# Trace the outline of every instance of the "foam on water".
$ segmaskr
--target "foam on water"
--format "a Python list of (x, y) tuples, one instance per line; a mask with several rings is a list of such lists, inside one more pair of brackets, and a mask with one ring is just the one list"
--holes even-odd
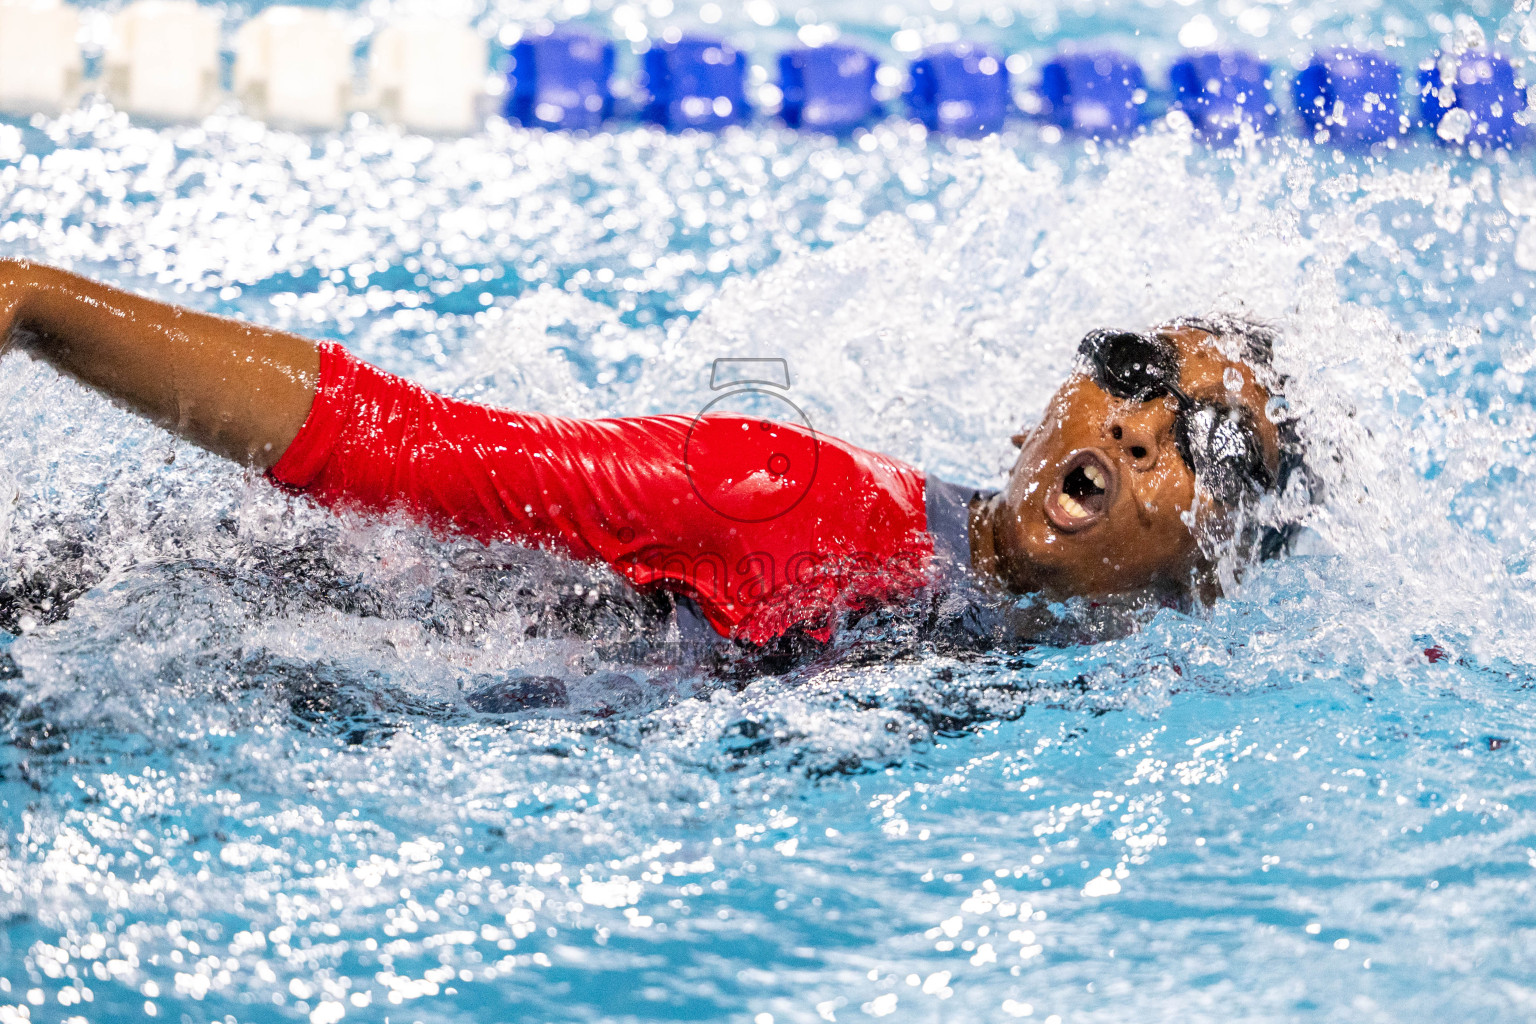
[[(19, 357), (0, 363), (3, 544), (11, 672), (0, 780), (0, 1001), (43, 1019), (341, 1020), (905, 1019), (1220, 1020), (1528, 1019), (1535, 994), (1528, 913), (1536, 852), (1530, 514), (1535, 498), (1529, 276), (1516, 262), (1536, 180), (1519, 162), (1459, 163), (1427, 151), (1368, 166), (1285, 145), (1212, 158), (1174, 129), (1098, 155), (995, 142), (936, 148), (893, 125), (850, 147), (761, 130), (710, 140), (631, 132), (589, 140), (502, 130), (433, 144), (364, 125), (318, 145), (232, 117), (192, 130), (147, 131), (96, 108), (17, 133), (0, 176), (0, 242), (180, 301), (345, 339), (366, 356), (457, 394), (553, 412), (619, 414), (699, 409), (714, 357), (783, 355), (815, 426), (968, 483), (996, 480), (1013, 430), (1040, 410), (1084, 329), (1222, 309), (1251, 310), (1284, 328), (1277, 360), (1326, 489), (1298, 556), (1250, 569), (1212, 608), (1136, 612), (1136, 629), (1098, 643), (988, 652), (942, 650), (898, 617), (785, 670), (703, 658), (647, 633), (644, 609), (604, 574), (525, 552), (434, 539), (404, 525), (335, 520), (149, 428)], [(486, 715), (464, 696), (514, 679), (559, 680), (571, 706)]]

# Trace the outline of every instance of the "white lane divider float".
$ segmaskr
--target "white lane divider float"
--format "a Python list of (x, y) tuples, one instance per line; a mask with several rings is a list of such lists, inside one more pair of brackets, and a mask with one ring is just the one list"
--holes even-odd
[(275, 6), (266, 9), (240, 27), (235, 45), (234, 90), (250, 115), (286, 128), (320, 129), (341, 127), (353, 101), (353, 52), (344, 17), (329, 11), (289, 6)]
[(220, 25), (215, 13), (191, 0), (137, 0), (114, 16), (111, 36), (103, 57), (103, 91), (114, 105), (136, 116), (163, 121), (194, 121), (210, 113), (220, 98)]
[(383, 27), (372, 40), (370, 60), (370, 95), (366, 105), (385, 119), (415, 131), (431, 134), (471, 133), (482, 121), (489, 63), (488, 41), (467, 26), (437, 18), (410, 18)]
[(0, 0), (0, 110), (11, 114), (56, 113), (75, 102), (81, 91), (83, 63), (78, 43), (79, 15), (74, 8), (65, 6), (57, 0)]

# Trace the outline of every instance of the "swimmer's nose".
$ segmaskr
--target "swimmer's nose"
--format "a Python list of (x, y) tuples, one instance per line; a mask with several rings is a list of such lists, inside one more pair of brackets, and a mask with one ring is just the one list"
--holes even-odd
[(1150, 470), (1157, 462), (1160, 443), (1157, 431), (1145, 416), (1124, 416), (1111, 418), (1106, 424), (1112, 449), (1117, 450), (1131, 466), (1139, 470)]

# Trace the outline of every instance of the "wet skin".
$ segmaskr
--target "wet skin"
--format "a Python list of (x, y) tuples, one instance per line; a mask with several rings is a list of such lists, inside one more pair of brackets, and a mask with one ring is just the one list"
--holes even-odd
[[(1209, 517), (1226, 514), (1203, 495), (1198, 505), (1195, 475), (1179, 454), (1173, 437), (1178, 404), (1172, 396), (1140, 401), (1113, 398), (1087, 376), (1076, 371), (1053, 396), (1038, 426), (1013, 438), (1020, 451), (1002, 492), (971, 510), (970, 533), (974, 569), (1016, 593), (1042, 592), (1053, 597), (1111, 595), (1164, 585), (1183, 586), (1202, 568), (1195, 532)], [(1279, 432), (1264, 413), (1269, 396), (1245, 364), (1226, 358), (1203, 330), (1160, 331), (1179, 351), (1181, 388), (1194, 400), (1215, 399), (1245, 406), (1251, 413), (1271, 472), (1279, 470)], [(1224, 375), (1230, 370), (1241, 375), (1241, 389), (1230, 392)]]
[(299, 431), (312, 405), (320, 368), (316, 343), (297, 335), (159, 302), (61, 270), (23, 260), (0, 259), (0, 352), (14, 344), (155, 423), (204, 448), (246, 466), (264, 470), (275, 464)]
[[(1195, 535), (1184, 518), (1196, 501), (1195, 478), (1173, 445), (1176, 402), (1171, 397), (1142, 402), (1114, 399), (1082, 374), (1075, 374), (1054, 395), (1039, 425), (1014, 439), (1021, 452), (1001, 495), (970, 510), (972, 565), (979, 575), (1017, 593), (1043, 592), (1054, 597), (1132, 592), (1163, 582), (1186, 583), (1200, 564)], [(0, 337), (187, 440), (246, 466), (266, 470), (280, 458), (309, 414), (319, 373), (316, 343), (297, 335), (161, 303), (57, 269), (19, 260), (0, 259)], [(1196, 400), (1217, 397), (1239, 401), (1252, 411), (1272, 471), (1279, 465), (1278, 434), (1263, 413), (1269, 396), (1243, 364), (1224, 358), (1203, 331), (1168, 333), (1179, 351), (1182, 389)], [(1242, 374), (1241, 390), (1229, 395), (1223, 376), (1230, 369)], [(1198, 515), (1222, 514), (1202, 502)]]

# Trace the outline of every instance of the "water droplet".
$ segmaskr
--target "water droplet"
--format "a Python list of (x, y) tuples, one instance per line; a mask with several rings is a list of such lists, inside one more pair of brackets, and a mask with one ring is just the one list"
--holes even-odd
[(1187, 48), (1202, 48), (1211, 46), (1217, 41), (1218, 31), (1212, 20), (1207, 15), (1199, 14), (1192, 18), (1180, 30), (1178, 34), (1179, 44)]
[(1501, 182), (1499, 194), (1501, 202), (1509, 213), (1517, 217), (1536, 218), (1536, 178), (1506, 178)]
[(1536, 222), (1528, 222), (1521, 230), (1517, 237), (1514, 253), (1515, 263), (1522, 269), (1530, 271), (1536, 271)]
[(1465, 140), (1472, 128), (1472, 119), (1470, 113), (1460, 108), (1453, 108), (1443, 116), (1437, 129), (1437, 134), (1441, 139), (1459, 144)]

